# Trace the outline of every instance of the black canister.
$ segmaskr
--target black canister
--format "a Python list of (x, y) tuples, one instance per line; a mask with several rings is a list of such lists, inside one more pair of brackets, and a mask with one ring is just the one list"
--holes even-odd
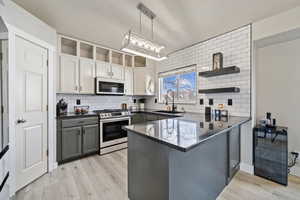
[(205, 115), (211, 115), (211, 107), (205, 107)]

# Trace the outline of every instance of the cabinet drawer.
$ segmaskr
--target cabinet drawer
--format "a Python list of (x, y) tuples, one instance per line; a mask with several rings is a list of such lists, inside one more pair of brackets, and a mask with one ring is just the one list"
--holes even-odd
[(98, 124), (98, 117), (90, 117), (88, 118), (82, 118), (70, 119), (66, 119), (62, 120), (62, 126), (63, 128), (77, 126), (93, 124)]

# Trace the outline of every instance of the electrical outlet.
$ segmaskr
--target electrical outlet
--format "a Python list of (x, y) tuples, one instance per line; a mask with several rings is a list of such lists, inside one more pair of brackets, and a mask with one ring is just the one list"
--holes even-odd
[(204, 99), (200, 99), (200, 103), (199, 101), (200, 105), (204, 105)]

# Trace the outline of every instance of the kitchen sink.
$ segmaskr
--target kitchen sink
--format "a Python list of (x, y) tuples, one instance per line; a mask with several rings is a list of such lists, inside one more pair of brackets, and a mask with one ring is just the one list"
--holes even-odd
[(154, 112), (157, 112), (170, 114), (181, 114), (184, 112), (174, 111), (160, 110)]

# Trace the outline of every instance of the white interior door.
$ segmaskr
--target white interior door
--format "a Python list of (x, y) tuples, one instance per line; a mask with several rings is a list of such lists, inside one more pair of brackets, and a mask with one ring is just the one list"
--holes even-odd
[(2, 40), (2, 64), (1, 68), (2, 72), (2, 104), (3, 108), (2, 113), (2, 132), (3, 130), (2, 144), (7, 145), (9, 142), (9, 138), (8, 119), (8, 40), (4, 40), (3, 42)]
[[(3, 52), (2, 42), (0, 39), (0, 104), (2, 107), (2, 97), (3, 99), (2, 88), (3, 86), (2, 81), (3, 61), (4, 63), (3, 57), (4, 53)], [(2, 131), (3, 133), (3, 120), (2, 113), (0, 113), (0, 150), (2, 150), (3, 146), (2, 147), (3, 142), (2, 139), (3, 141), (2, 135), (3, 135)], [(2, 180), (2, 173), (1, 175), (2, 171), (1, 166), (0, 167), (0, 180)]]
[(94, 94), (95, 92), (95, 63), (93, 60), (87, 59), (80, 59), (79, 74), (80, 80), (79, 89), (80, 93), (87, 94)]
[(47, 90), (47, 50), (30, 42), (16, 36), (16, 83), (15, 87), (16, 91), (16, 167), (16, 185), (17, 191), (42, 175), (47, 172)]

